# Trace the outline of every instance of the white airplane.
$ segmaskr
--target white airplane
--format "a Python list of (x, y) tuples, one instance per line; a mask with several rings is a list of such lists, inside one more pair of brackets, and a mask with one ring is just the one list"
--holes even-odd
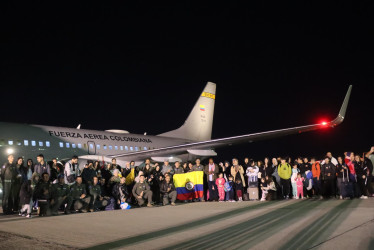
[(216, 83), (208, 82), (184, 124), (178, 129), (154, 136), (133, 134), (123, 130), (110, 130), (102, 131), (81, 129), (80, 125), (76, 128), (70, 128), (35, 125), (20, 124), (0, 122), (0, 155), (2, 163), (6, 161), (7, 154), (13, 154), (17, 157), (22, 156), (26, 159), (35, 159), (38, 154), (43, 154), (46, 160), (54, 158), (61, 160), (69, 160), (75, 154), (81, 159), (80, 167), (85, 160), (94, 160), (110, 162), (112, 158), (116, 158), (118, 163), (124, 167), (124, 163), (132, 160), (138, 163), (143, 162), (145, 158), (150, 158), (154, 161), (161, 162), (167, 158), (170, 162), (192, 160), (198, 157), (202, 158), (216, 156), (215, 148), (241, 143), (245, 143), (315, 130), (336, 126), (343, 122), (351, 92), (352, 84), (349, 88), (338, 116), (334, 120), (310, 125), (237, 136), (217, 139), (211, 139), (216, 89)]

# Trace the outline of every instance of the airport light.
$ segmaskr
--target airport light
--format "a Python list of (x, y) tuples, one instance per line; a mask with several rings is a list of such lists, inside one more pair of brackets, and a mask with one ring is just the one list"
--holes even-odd
[(14, 150), (12, 148), (8, 148), (7, 151), (8, 156), (9, 155), (14, 153)]

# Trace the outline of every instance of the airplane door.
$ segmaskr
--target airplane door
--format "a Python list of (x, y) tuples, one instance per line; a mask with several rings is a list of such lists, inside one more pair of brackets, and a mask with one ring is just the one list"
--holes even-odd
[(88, 154), (93, 155), (97, 154), (96, 153), (96, 151), (95, 142), (91, 141), (88, 141)]

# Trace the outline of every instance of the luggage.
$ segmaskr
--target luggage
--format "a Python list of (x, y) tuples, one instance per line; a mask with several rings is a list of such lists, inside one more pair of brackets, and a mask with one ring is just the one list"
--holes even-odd
[(250, 199), (249, 198), (249, 194), (247, 193), (245, 193), (242, 195), (243, 201), (249, 201)]
[(341, 184), (341, 194), (342, 198), (346, 198), (348, 197), (352, 199), (354, 198), (354, 189), (353, 184), (350, 180), (348, 172), (348, 168), (347, 170), (347, 176), (344, 175), (344, 171), (343, 174), (343, 182)]
[(247, 189), (249, 196), (249, 200), (258, 200), (259, 198), (259, 194), (258, 187), (250, 187)]

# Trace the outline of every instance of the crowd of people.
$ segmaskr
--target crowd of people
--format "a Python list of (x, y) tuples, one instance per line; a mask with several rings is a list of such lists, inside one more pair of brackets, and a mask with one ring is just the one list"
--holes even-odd
[(335, 157), (329, 152), (321, 159), (302, 157), (297, 157), (294, 161), (290, 157), (268, 158), (257, 161), (248, 158), (240, 165), (237, 158), (216, 164), (212, 157), (205, 166), (199, 158), (193, 162), (175, 162), (172, 166), (167, 159), (162, 166), (147, 159), (140, 165), (136, 167), (134, 161), (129, 162), (123, 167), (119, 166), (115, 158), (109, 163), (88, 160), (83, 169), (79, 168), (77, 155), (65, 163), (58, 162), (55, 158), (50, 162), (46, 162), (43, 155), (38, 155), (36, 164), (30, 158), (24, 165), (24, 159), (20, 156), (16, 161), (13, 155), (8, 155), (8, 161), (2, 166), (0, 173), (3, 189), (3, 196), (2, 205), (4, 214), (12, 214), (17, 213), (30, 219), (34, 209), (39, 216), (58, 215), (60, 210), (67, 214), (81, 212), (90, 212), (119, 209), (128, 209), (134, 206), (175, 205), (177, 198), (177, 193), (173, 180), (174, 174), (181, 174), (197, 171), (204, 171), (204, 191), (199, 197), (194, 196), (182, 202), (200, 202), (207, 201), (232, 202), (252, 200), (299, 199), (311, 198), (318, 199), (346, 199), (374, 197), (374, 180), (373, 176), (374, 154), (374, 146), (368, 152), (360, 155), (345, 151), (344, 156)]

